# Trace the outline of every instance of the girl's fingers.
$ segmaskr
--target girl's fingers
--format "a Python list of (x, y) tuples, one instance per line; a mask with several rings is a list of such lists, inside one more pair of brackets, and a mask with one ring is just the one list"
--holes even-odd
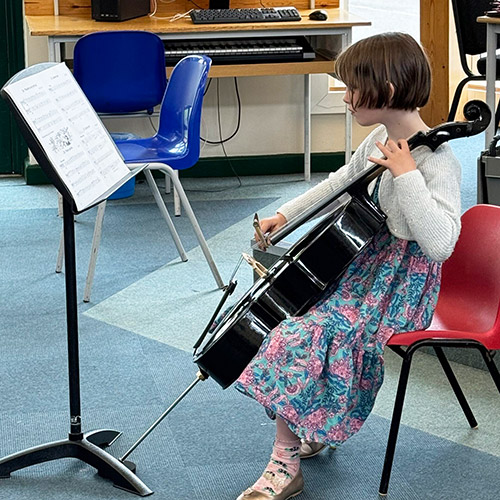
[(368, 157), (368, 161), (370, 161), (379, 165), (387, 166), (388, 162), (387, 158), (378, 158), (370, 156)]
[(409, 151), (409, 148), (407, 140), (403, 139), (400, 139), (398, 142), (398, 146), (401, 150), (405, 152)]
[(379, 141), (377, 141), (376, 144), (377, 148), (385, 155), (383, 156), (387, 156), (394, 152), (394, 150), (398, 148), (394, 142), (388, 141), (385, 145)]

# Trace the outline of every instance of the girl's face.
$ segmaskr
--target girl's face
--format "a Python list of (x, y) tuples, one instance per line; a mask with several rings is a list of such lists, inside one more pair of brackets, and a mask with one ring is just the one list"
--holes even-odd
[(346, 104), (349, 110), (356, 120), (361, 126), (369, 126), (384, 122), (385, 110), (386, 108), (379, 109), (375, 108), (369, 108), (362, 106), (356, 108), (356, 104), (359, 98), (359, 91), (347, 88), (343, 100)]

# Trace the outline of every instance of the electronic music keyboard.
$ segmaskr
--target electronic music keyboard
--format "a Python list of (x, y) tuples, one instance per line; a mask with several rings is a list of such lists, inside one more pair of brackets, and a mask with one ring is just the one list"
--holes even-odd
[(242, 38), (215, 40), (164, 40), (166, 62), (167, 66), (173, 65), (185, 56), (195, 54), (206, 55), (211, 58), (214, 64), (249, 64), (253, 63), (305, 61), (313, 59), (317, 56), (305, 37), (296, 37), (272, 38), (252, 38), (246, 39)]

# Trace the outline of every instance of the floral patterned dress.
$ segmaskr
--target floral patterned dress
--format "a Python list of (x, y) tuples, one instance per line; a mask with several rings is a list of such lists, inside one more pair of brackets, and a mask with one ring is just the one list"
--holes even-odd
[[(274, 413), (286, 420), (292, 431), (305, 440), (337, 445), (343, 442), (359, 430), (370, 413), (383, 380), (383, 350), (390, 337), (398, 333), (426, 328), (430, 324), (437, 300), (440, 285), (441, 265), (425, 256), (416, 242), (395, 238), (385, 227), (350, 265), (339, 282), (314, 306), (303, 316), (289, 318), (283, 321), (267, 336), (256, 355), (235, 383), (237, 389), (262, 404), (269, 413)], [(377, 188), (373, 199), (377, 201)]]

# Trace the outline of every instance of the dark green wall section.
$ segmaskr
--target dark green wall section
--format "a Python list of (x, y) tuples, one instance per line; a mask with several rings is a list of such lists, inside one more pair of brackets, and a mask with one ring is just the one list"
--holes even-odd
[[(24, 67), (23, 21), (22, 10), (22, 2), (18, 0), (0, 0), (0, 87), (13, 75)], [(0, 174), (19, 174), (23, 173), (24, 162), (27, 155), (27, 149), (7, 106), (4, 100), (0, 99)]]
[[(255, 175), (276, 175), (294, 173), (302, 173), (304, 169), (304, 157), (300, 154), (285, 154), (281, 155), (241, 157), (232, 157), (228, 159), (223, 157), (211, 158), (201, 158), (194, 167), (180, 172), (181, 177), (223, 177)], [(344, 152), (339, 153), (314, 153), (311, 158), (311, 172), (328, 172), (338, 170), (344, 163)], [(38, 165), (26, 165), (25, 176), (27, 184), (41, 184), (50, 183)]]
[[(250, 175), (275, 175), (293, 173), (299, 173), (304, 171), (304, 156), (301, 154), (281, 154), (277, 155), (240, 157), (225, 158), (221, 157), (213, 158), (203, 158), (193, 167), (181, 173), (181, 176), (191, 177), (232, 176), (239, 175), (243, 176)], [(344, 152), (340, 153), (316, 153), (311, 156), (311, 170), (314, 172), (327, 172), (335, 170), (344, 164)]]

